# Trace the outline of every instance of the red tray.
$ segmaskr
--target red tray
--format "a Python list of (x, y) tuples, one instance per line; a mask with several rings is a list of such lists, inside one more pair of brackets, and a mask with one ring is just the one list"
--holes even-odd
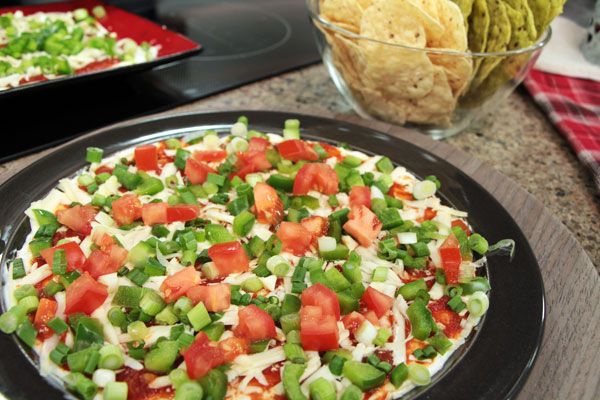
[(201, 45), (179, 34), (146, 19), (113, 6), (107, 5), (95, 0), (80, 0), (76, 1), (51, 3), (41, 5), (0, 7), (0, 15), (9, 12), (22, 11), (26, 16), (38, 12), (61, 12), (72, 11), (79, 8), (86, 8), (90, 13), (95, 6), (102, 5), (106, 11), (106, 16), (99, 21), (108, 30), (115, 33), (118, 38), (128, 37), (139, 43), (144, 41), (160, 47), (157, 58), (154, 60), (142, 63), (114, 68), (102, 62), (86, 67), (73, 75), (63, 76), (48, 80), (37, 80), (9, 89), (0, 91), (0, 97), (50, 86), (71, 83), (119, 74), (150, 69), (158, 65), (167, 63), (190, 56), (197, 53), (201, 50)]

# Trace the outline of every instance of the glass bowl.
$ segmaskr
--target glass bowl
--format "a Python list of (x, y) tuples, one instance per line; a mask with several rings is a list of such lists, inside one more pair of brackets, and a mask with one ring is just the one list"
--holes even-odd
[(337, 89), (361, 117), (375, 119), (415, 128), (437, 139), (448, 137), (460, 132), (495, 108), (502, 101), (520, 84), (537, 59), (542, 49), (549, 41), (552, 32), (548, 29), (537, 42), (528, 47), (509, 51), (476, 53), (437, 49), (411, 47), (372, 39), (353, 32), (344, 24), (335, 24), (320, 16), (320, 0), (307, 0), (310, 17), (313, 23), (317, 44), (324, 63)]

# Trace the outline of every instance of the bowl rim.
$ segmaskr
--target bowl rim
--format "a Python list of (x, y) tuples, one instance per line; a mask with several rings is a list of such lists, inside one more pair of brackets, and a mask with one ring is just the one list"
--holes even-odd
[(462, 51), (433, 48), (423, 48), (415, 47), (394, 43), (379, 40), (358, 34), (343, 28), (332, 22), (322, 17), (318, 14), (315, 6), (319, 4), (319, 0), (306, 0), (307, 7), (312, 21), (316, 24), (319, 23), (337, 32), (354, 39), (364, 40), (413, 51), (423, 52), (429, 54), (433, 54), (457, 56), (477, 58), (488, 57), (504, 57), (531, 53), (543, 48), (547, 45), (552, 36), (552, 30), (549, 25), (547, 29), (533, 44), (527, 47), (510, 50), (494, 52), (480, 52)]

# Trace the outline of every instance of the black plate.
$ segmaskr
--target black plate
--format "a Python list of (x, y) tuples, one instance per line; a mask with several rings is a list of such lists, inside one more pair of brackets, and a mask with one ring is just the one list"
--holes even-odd
[[(469, 212), (469, 223), (492, 243), (505, 238), (513, 238), (516, 243), (516, 254), (512, 261), (498, 256), (490, 258), (487, 272), (492, 286), (489, 310), (480, 328), (434, 377), (432, 385), (412, 391), (409, 396), (427, 399), (503, 399), (514, 397), (524, 383), (532, 367), (542, 340), (544, 320), (544, 291), (538, 264), (530, 247), (520, 228), (502, 206), (484, 189), (465, 174), (440, 158), (407, 142), (367, 128), (330, 119), (286, 113), (251, 111), (227, 112), (184, 115), (154, 119), (103, 130), (97, 134), (75, 140), (60, 150), (50, 154), (23, 170), (0, 187), (0, 225), (4, 228), (2, 232), (2, 264), (22, 245), (29, 229), (28, 222), (23, 213), (32, 201), (42, 198), (62, 177), (71, 175), (84, 166), (85, 149), (89, 146), (103, 147), (107, 155), (130, 146), (202, 129), (227, 130), (240, 114), (248, 116), (252, 129), (279, 132), (286, 118), (301, 118), (303, 137), (333, 142), (345, 142), (362, 151), (385, 155), (422, 177), (434, 173), (442, 183), (441, 196), (446, 203)], [(9, 399), (27, 399), (36, 398), (53, 399), (62, 398), (65, 393), (47, 383), (37, 372), (32, 360), (13, 336), (0, 335), (0, 391)]]

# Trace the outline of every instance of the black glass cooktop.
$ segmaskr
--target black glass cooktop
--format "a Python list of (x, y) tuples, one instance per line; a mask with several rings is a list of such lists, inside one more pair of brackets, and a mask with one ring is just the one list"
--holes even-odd
[(95, 128), (129, 118), (162, 110), (244, 84), (317, 62), (321, 60), (316, 49), (304, 0), (134, 0), (111, 0), (107, 2), (141, 14), (189, 37), (203, 45), (203, 51), (196, 56), (143, 73), (119, 76), (17, 96), (0, 101), (0, 132), (4, 140), (0, 150), (0, 163), (36, 150), (56, 144)]

